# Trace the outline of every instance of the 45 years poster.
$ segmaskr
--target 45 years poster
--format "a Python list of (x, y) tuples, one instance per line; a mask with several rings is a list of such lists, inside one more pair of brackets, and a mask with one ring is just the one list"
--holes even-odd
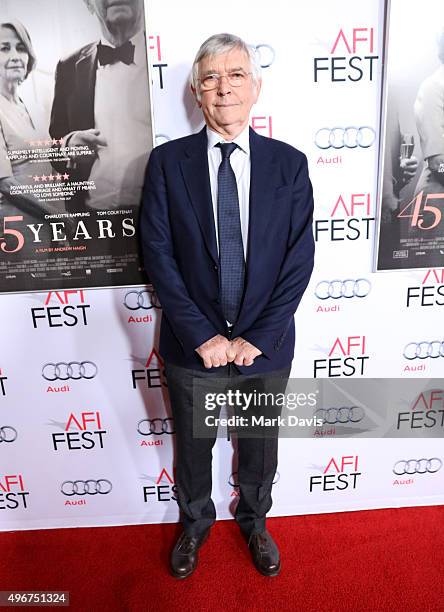
[(137, 225), (145, 168), (153, 143), (151, 101), (143, 0), (0, 0), (0, 292), (14, 292), (79, 287), (105, 287), (140, 284), (146, 281), (139, 255)]
[(385, 66), (382, 143), (380, 159), (379, 188), (380, 216), (376, 270), (383, 270), (444, 267), (444, 9), (440, 0), (392, 0), (386, 2), (386, 31), (384, 55)]

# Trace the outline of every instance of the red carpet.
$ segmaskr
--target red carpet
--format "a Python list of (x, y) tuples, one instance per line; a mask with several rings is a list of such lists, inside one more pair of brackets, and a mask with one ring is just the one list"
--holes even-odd
[(444, 612), (444, 506), (426, 507), (353, 512), (270, 519), (267, 525), (280, 546), (283, 566), (280, 576), (273, 578), (262, 577), (252, 566), (247, 548), (233, 521), (218, 521), (201, 553), (198, 570), (191, 578), (180, 582), (169, 576), (166, 567), (170, 548), (178, 532), (178, 525), (167, 525), (71, 529), (0, 533), (1, 551), (1, 590), (69, 590), (72, 611), (135, 612), (158, 610), (199, 611), (238, 610), (250, 611), (359, 612)]

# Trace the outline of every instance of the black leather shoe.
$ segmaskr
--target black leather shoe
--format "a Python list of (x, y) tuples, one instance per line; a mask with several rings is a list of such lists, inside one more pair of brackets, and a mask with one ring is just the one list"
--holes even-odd
[(201, 536), (189, 536), (183, 531), (176, 543), (172, 551), (170, 561), (170, 567), (172, 575), (177, 578), (182, 579), (191, 575), (197, 566), (199, 549), (209, 536), (209, 529)]
[(279, 574), (281, 565), (280, 564), (280, 560), (279, 551), (277, 546), (269, 532), (266, 529), (264, 532), (251, 534), (248, 541), (248, 545), (250, 549), (255, 567), (260, 573), (266, 576), (275, 576)]

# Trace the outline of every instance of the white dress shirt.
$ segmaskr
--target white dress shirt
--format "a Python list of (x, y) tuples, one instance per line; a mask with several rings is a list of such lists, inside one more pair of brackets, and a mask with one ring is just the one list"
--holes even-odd
[[(150, 144), (150, 111), (146, 78), (147, 72), (147, 62), (145, 48), (145, 33), (141, 31), (129, 40), (135, 45), (134, 62), (129, 65), (119, 62), (103, 66), (98, 63), (96, 77), (94, 114), (95, 118), (95, 127), (107, 141), (107, 146), (98, 148), (98, 156), (92, 167), (89, 179), (96, 182), (96, 190), (88, 192), (87, 203), (91, 208), (106, 209), (139, 204)], [(113, 46), (105, 39), (101, 39), (102, 45)]]
[[(241, 230), (245, 261), (247, 256), (248, 227), (249, 221), (249, 208), (250, 176), (251, 170), (249, 136), (249, 125), (232, 141), (239, 146), (234, 150), (230, 157), (230, 162), (236, 178), (239, 203)], [(216, 146), (219, 143), (224, 143), (228, 142), (207, 126), (208, 152), (208, 161), (214, 220), (216, 232), (217, 247), (219, 243), (218, 238), (218, 223), (217, 208), (218, 186), (218, 170), (223, 157), (220, 148)]]

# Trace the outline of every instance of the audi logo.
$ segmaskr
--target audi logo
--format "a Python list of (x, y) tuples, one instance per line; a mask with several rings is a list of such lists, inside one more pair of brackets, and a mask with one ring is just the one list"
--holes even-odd
[(422, 341), (418, 343), (412, 342), (406, 345), (403, 352), (404, 358), (408, 360), (422, 359), (444, 357), (444, 341), (437, 340), (429, 342), (427, 341)]
[(92, 480), (90, 479), (85, 481), (81, 480), (71, 481), (68, 480), (63, 482), (61, 486), (61, 491), (65, 496), (84, 495), (93, 495), (100, 494), (104, 495), (110, 493), (112, 489), (112, 483), (106, 479)]
[(324, 423), (331, 424), (354, 422), (353, 423), (359, 422), (365, 417), (364, 408), (356, 406), (352, 406), (350, 407), (340, 407), (338, 408), (334, 407), (326, 409), (320, 409), (316, 410), (315, 415), (323, 419)]
[(136, 310), (141, 309), (148, 310), (152, 308), (160, 309), (161, 307), (160, 303), (156, 294), (153, 289), (147, 289), (139, 291), (133, 290), (126, 293), (124, 300), (124, 304), (127, 309), (132, 310)]
[(0, 442), (3, 442), (10, 443), (16, 440), (18, 434), (16, 429), (10, 426), (1, 426), (0, 429)]
[(442, 469), (442, 460), (436, 457), (429, 459), (424, 458), (420, 459), (399, 460), (394, 464), (393, 471), (396, 475), (412, 474), (435, 473)]
[(268, 68), (274, 63), (275, 59), (275, 51), (271, 45), (267, 44), (260, 44), (255, 46), (255, 49), (259, 57), (259, 61), (261, 68)]
[(92, 379), (98, 374), (98, 367), (94, 362), (89, 361), (78, 362), (74, 361), (68, 363), (64, 362), (54, 363), (50, 362), (45, 364), (42, 369), (42, 376), (45, 380), (50, 381), (60, 380), (64, 381), (69, 380)]
[(355, 126), (324, 128), (319, 129), (316, 133), (314, 142), (319, 149), (326, 150), (331, 148), (336, 149), (349, 148), (347, 149), (362, 148), (368, 148), (372, 146), (376, 138), (376, 132), (372, 127), (368, 126), (355, 127)]
[(137, 430), (140, 434), (144, 436), (169, 434), (170, 435), (175, 433), (174, 422), (172, 418), (155, 418), (153, 419), (143, 419), (138, 423)]
[(354, 297), (363, 298), (367, 296), (371, 289), (371, 284), (369, 280), (364, 278), (360, 278), (356, 279), (346, 279), (342, 280), (336, 279), (330, 281), (326, 280), (320, 281), (317, 285), (315, 291), (315, 296), (321, 300), (346, 298), (349, 299)]
[[(228, 482), (229, 485), (234, 488), (239, 488), (238, 477), (238, 472), (233, 472), (230, 476)], [(276, 484), (280, 479), (280, 472), (276, 471), (272, 485)]]

